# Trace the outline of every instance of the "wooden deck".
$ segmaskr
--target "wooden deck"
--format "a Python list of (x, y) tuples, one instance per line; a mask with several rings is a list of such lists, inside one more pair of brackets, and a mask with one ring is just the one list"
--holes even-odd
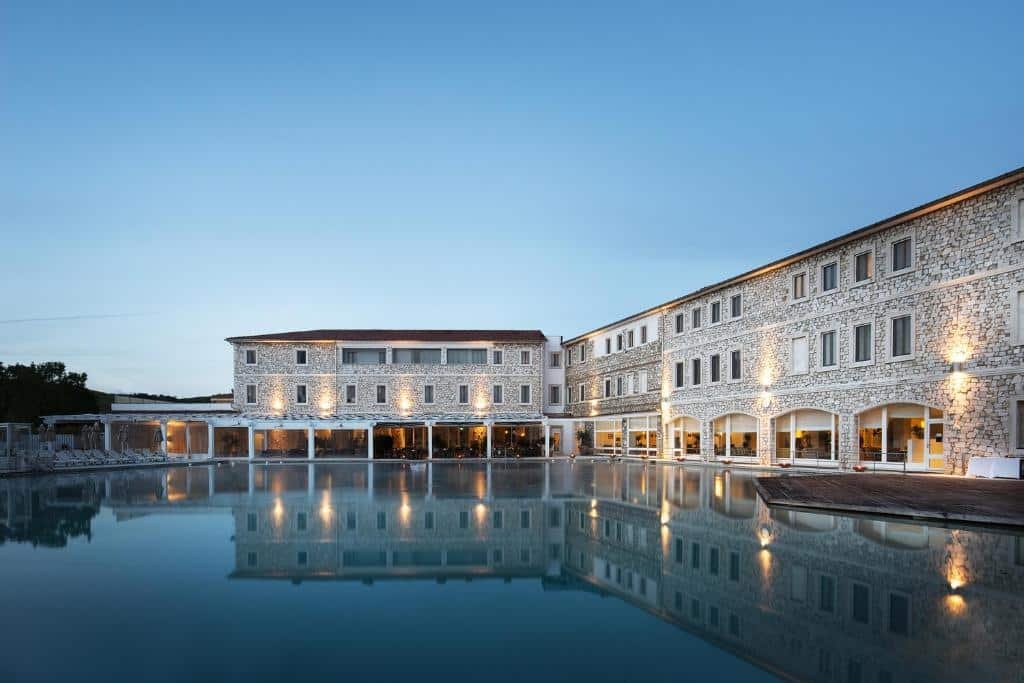
[(941, 476), (870, 473), (851, 474), (803, 475), (760, 477), (756, 480), (757, 491), (767, 504), (796, 508), (902, 517), (949, 522), (965, 522), (1024, 527), (1024, 481), (996, 480)]

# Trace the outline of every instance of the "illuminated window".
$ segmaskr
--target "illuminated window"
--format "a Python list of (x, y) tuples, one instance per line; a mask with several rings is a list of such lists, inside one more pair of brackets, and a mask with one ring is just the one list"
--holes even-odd
[(304, 405), (308, 403), (307, 385), (300, 384), (296, 386), (296, 403)]

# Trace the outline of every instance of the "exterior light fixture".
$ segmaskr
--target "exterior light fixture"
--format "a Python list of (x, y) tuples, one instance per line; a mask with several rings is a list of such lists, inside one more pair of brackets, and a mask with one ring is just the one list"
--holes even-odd
[(949, 373), (959, 373), (964, 371), (965, 362), (961, 360), (953, 360), (949, 365)]

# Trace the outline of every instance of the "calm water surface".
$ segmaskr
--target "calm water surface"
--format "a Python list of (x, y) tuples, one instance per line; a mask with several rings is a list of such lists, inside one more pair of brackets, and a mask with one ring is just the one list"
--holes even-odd
[(667, 465), (557, 462), (546, 464), (416, 464), (228, 465), (0, 480), (0, 681), (348, 680), (353, 681), (625, 681), (634, 680), (1019, 681), (1024, 648), (1024, 552), (1021, 537), (996, 531), (951, 529), (877, 520), (768, 510), (755, 495), (752, 473)]

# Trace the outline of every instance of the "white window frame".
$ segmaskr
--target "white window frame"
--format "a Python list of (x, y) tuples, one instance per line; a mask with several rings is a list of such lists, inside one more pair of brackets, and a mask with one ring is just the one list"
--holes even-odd
[[(245, 405), (257, 405), (259, 400), (258, 384), (254, 383), (247, 383), (245, 386)], [(248, 398), (248, 391), (249, 387), (253, 387), (253, 399), (255, 400), (249, 401)]]
[(579, 395), (578, 396), (578, 402), (586, 402), (586, 394), (585, 387), (586, 387), (585, 383), (580, 383), (578, 386)]
[(1017, 242), (1024, 241), (1024, 189), (1016, 193), (1011, 199), (1011, 203), (1010, 207), (1011, 213), (1011, 229), (1009, 243), (1012, 244)]
[(684, 334), (686, 329), (685, 310), (675, 314), (673, 319), (674, 323), (674, 335), (677, 336)]
[(640, 332), (639, 336), (640, 340), (640, 345), (643, 345), (649, 342), (648, 327), (645, 323), (639, 327)]
[[(557, 384), (550, 384), (548, 387), (548, 397), (549, 405), (555, 406), (563, 404), (561, 393), (561, 385)], [(558, 396), (555, 396), (556, 392)]]
[[(708, 361), (707, 383), (712, 384), (722, 384), (725, 366), (721, 353), (714, 353), (709, 356)], [(712, 372), (712, 358), (716, 357), (718, 358), (718, 371), (719, 377), (716, 381)]]
[(613, 354), (612, 347), (612, 340), (611, 336), (607, 336), (604, 338), (605, 344), (605, 356)]
[(1016, 405), (1019, 402), (1024, 402), (1024, 394), (1018, 394), (1010, 397), (1009, 402), (1009, 421), (1008, 430), (1009, 438), (1008, 451), (1015, 455), (1024, 455), (1024, 448), (1017, 448), (1019, 430), (1024, 429), (1024, 425), (1018, 424)]
[[(817, 296), (827, 296), (832, 295), (840, 291), (841, 273), (841, 266), (839, 258), (832, 258), (819, 263), (817, 271)], [(826, 290), (823, 285), (824, 281), (824, 272), (825, 268), (832, 265), (835, 265), (836, 281), (836, 285), (833, 289)]]
[(615, 386), (614, 384), (616, 398), (620, 397), (624, 395), (625, 387), (624, 377), (620, 375), (615, 378)]
[[(789, 285), (788, 300), (790, 304), (798, 303), (807, 301), (810, 297), (810, 280), (808, 268), (802, 268), (791, 272), (789, 278)], [(804, 294), (800, 297), (795, 297), (795, 281), (798, 276), (803, 276), (804, 288)]]
[[(344, 405), (353, 405), (357, 404), (358, 400), (358, 389), (356, 384), (352, 383), (348, 383), (344, 385), (344, 393), (342, 398)], [(353, 387), (353, 399), (350, 403), (348, 400), (348, 387)]]
[[(877, 324), (874, 318), (869, 317), (852, 321), (849, 327), (849, 355), (850, 357), (848, 367), (864, 367), (874, 365), (877, 355), (876, 343), (877, 339)], [(871, 324), (871, 359), (864, 361), (856, 361), (856, 328), (866, 324)]]
[[(886, 333), (887, 331), (886, 350), (886, 354), (888, 362), (901, 362), (914, 359), (916, 355), (916, 321), (914, 313), (912, 310), (890, 312), (887, 318)], [(893, 327), (895, 319), (905, 317), (910, 317), (910, 354), (899, 356), (893, 356), (894, 327)]]
[(638, 389), (640, 393), (644, 393), (648, 392), (649, 388), (649, 374), (648, 370), (639, 370), (638, 373)]
[(635, 330), (631, 328), (626, 331), (626, 348), (631, 349), (635, 347)]
[[(688, 379), (688, 385), (692, 387), (700, 387), (704, 381), (704, 376), (703, 357), (697, 357), (690, 358), (687, 368), (689, 376)], [(697, 379), (696, 374), (700, 375), (700, 381), (694, 381)], [(695, 374), (693, 371), (695, 368), (699, 371)]]
[[(519, 389), (519, 397), (518, 395), (520, 405), (528, 405), (532, 403), (532, 386), (529, 384), (520, 384)], [(523, 399), (525, 389), (526, 400)]]
[[(687, 360), (678, 361), (673, 364), (673, 383), (674, 389), (684, 389), (687, 385)], [(683, 370), (682, 377), (680, 377), (678, 368), (682, 366)]]
[(602, 398), (608, 399), (613, 397), (613, 387), (612, 378), (608, 377), (603, 379), (603, 389), (604, 389)]
[(503, 385), (499, 384), (493, 384), (492, 389), (491, 396), (492, 404), (497, 405), (504, 405), (504, 394)]
[[(431, 383), (423, 384), (423, 403), (426, 405), (432, 405), (436, 403), (436, 385)], [(427, 400), (427, 390), (429, 387), (431, 389), (431, 393), (430, 400)]]
[[(810, 353), (811, 353), (810, 343), (811, 339), (807, 333), (790, 335), (788, 339), (790, 358), (788, 376), (796, 376), (808, 374), (811, 367)], [(794, 342), (801, 339), (805, 341), (807, 357), (805, 359), (806, 370), (796, 370), (793, 354), (793, 350)]]
[[(816, 332), (815, 337), (816, 342), (815, 347), (815, 362), (813, 366), (817, 372), (827, 372), (839, 369), (841, 364), (840, 359), (840, 341), (839, 328), (835, 326), (821, 329)], [(835, 346), (834, 351), (834, 364), (829, 366), (824, 366), (822, 363), (823, 356), (822, 349), (822, 344), (823, 336), (827, 333), (833, 333), (833, 337)]]
[(527, 349), (520, 351), (520, 365), (532, 365), (532, 352)]
[[(257, 366), (259, 361), (259, 356), (258, 349), (252, 347), (247, 348), (243, 348), (243, 361), (244, 365), (251, 367)], [(254, 361), (251, 363), (248, 362), (248, 352), (252, 350)]]
[(692, 330), (700, 330), (703, 326), (703, 307), (701, 304), (690, 309), (690, 326)]
[[(742, 347), (732, 347), (726, 351), (728, 361), (726, 365), (726, 383), (737, 383), (742, 382), (744, 378), (743, 365), (742, 366), (744, 353)], [(733, 369), (732, 358), (734, 352), (739, 352), (740, 356), (740, 376), (734, 379), (732, 369)]]
[[(887, 240), (887, 277), (893, 277), (903, 275), (914, 271), (917, 266), (916, 241), (914, 233), (910, 231), (897, 234)], [(895, 244), (906, 239), (910, 239), (910, 266), (898, 270), (894, 270), (894, 248)]]
[[(375, 387), (375, 391), (374, 395), (375, 399), (375, 405), (383, 405), (387, 404), (388, 394), (388, 388), (386, 384), (376, 384)], [(384, 401), (380, 400), (380, 390), (382, 387), (384, 390)]]
[[(295, 385), (295, 405), (309, 405), (309, 388), (307, 384), (300, 383)], [(305, 400), (300, 401), (298, 397), (298, 393), (300, 388), (304, 390), (305, 396)]]
[[(730, 309), (729, 311), (731, 320), (740, 320), (743, 316), (743, 293), (742, 292), (730, 295), (729, 300)], [(732, 303), (734, 298), (739, 297), (739, 314), (734, 316), (732, 313), (733, 306)]]
[(624, 334), (621, 332), (615, 334), (615, 352), (620, 352), (624, 350), (625, 346)]
[(1018, 300), (1024, 293), (1024, 288), (1011, 288), (1010, 297), (1010, 335), (1011, 345), (1018, 346), (1024, 345), (1024, 336), (1018, 335), (1018, 330), (1020, 326), (1020, 314), (1018, 308)]
[[(294, 348), (295, 354), (294, 358), (296, 366), (307, 367), (309, 364), (309, 352), (308, 348)], [(305, 362), (301, 364), (298, 360), (298, 356), (299, 352), (303, 352), (305, 355)]]
[(585, 363), (587, 360), (586, 346), (587, 342), (583, 342), (578, 346), (579, 350), (579, 363)]
[[(877, 271), (877, 256), (874, 244), (853, 250), (850, 266), (850, 287), (856, 287), (866, 285), (874, 282)], [(856, 276), (857, 264), (857, 260), (859, 256), (868, 252), (871, 256), (871, 275), (864, 280), (857, 281)]]
[[(724, 319), (723, 312), (723, 303), (721, 299), (708, 302), (708, 308), (709, 312), (708, 321), (708, 326), (716, 326), (722, 324)], [(719, 318), (716, 322), (713, 318), (712, 312), (715, 304), (717, 304), (719, 308)]]
[[(457, 392), (456, 397), (458, 405), (468, 405), (470, 402), (470, 390), (468, 384), (459, 384), (457, 387)], [(465, 387), (466, 391), (466, 400), (461, 400), (462, 388)]]
[(549, 367), (554, 368), (562, 368), (562, 353), (559, 351), (554, 351), (549, 354)]

